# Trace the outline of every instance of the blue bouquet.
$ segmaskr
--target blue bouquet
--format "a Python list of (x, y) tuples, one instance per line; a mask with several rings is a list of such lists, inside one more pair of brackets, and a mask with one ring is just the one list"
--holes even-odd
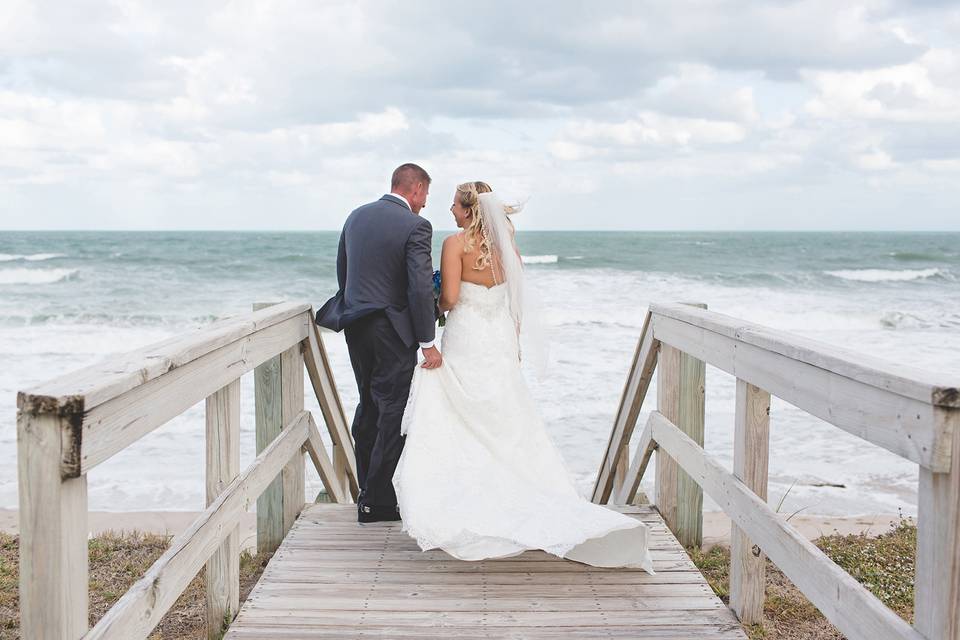
[(435, 306), (435, 316), (440, 327), (444, 327), (446, 318), (439, 308), (439, 301), (441, 289), (441, 274), (439, 270), (434, 270), (432, 277)]

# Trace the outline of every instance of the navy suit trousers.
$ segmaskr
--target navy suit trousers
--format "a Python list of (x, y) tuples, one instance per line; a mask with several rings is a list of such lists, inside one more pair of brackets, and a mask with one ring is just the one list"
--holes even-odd
[(401, 423), (417, 361), (417, 347), (407, 347), (383, 312), (376, 312), (354, 322), (344, 329), (346, 341), (359, 392), (359, 400), (352, 426), (352, 433), (355, 445), (359, 488), (362, 492), (358, 503), (377, 507), (393, 508), (398, 504), (392, 478), (401, 454), (405, 438), (400, 433)]

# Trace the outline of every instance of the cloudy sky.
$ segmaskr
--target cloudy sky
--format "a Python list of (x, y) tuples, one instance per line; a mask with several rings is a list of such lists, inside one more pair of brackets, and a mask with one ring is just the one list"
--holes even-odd
[(451, 227), (448, 208), (456, 182), (482, 178), (507, 195), (530, 198), (519, 225), (528, 229), (879, 229), (960, 230), (960, 5), (955, 2), (639, 2), (273, 1), (55, 2), (4, 0), (0, 3), (0, 229), (335, 229), (350, 209), (383, 193), (394, 165), (417, 161), (435, 177), (426, 215), (440, 228)]

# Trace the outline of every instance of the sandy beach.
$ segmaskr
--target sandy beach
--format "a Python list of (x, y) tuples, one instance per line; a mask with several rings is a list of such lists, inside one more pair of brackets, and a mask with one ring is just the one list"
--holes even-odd
[[(167, 535), (175, 535), (183, 531), (198, 516), (200, 512), (186, 511), (155, 511), (121, 512), (91, 511), (88, 516), (90, 538), (107, 531), (123, 532), (136, 531)], [(240, 539), (241, 549), (256, 549), (256, 513), (250, 512), (243, 515), (240, 526)], [(19, 534), (18, 509), (0, 509), (0, 531), (12, 534)]]
[[(197, 517), (199, 512), (185, 511), (154, 511), (120, 512), (90, 511), (89, 516), (90, 535), (94, 536), (106, 531), (137, 531), (161, 534), (176, 535), (182, 531)], [(810, 540), (829, 534), (864, 534), (873, 536), (889, 531), (891, 524), (899, 522), (899, 516), (887, 514), (874, 514), (870, 515), (846, 516), (795, 515), (789, 522)], [(721, 512), (705, 512), (704, 517), (704, 548), (708, 549), (718, 544), (728, 545), (730, 537), (730, 519)], [(240, 524), (241, 549), (256, 549), (256, 513), (245, 513)], [(18, 534), (18, 511), (13, 509), (0, 509), (0, 531), (13, 534)]]

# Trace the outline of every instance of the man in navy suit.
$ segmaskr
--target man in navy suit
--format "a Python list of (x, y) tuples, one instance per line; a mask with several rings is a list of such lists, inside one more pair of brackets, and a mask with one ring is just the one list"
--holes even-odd
[(337, 262), (338, 291), (317, 313), (316, 324), (337, 331), (343, 330), (360, 394), (352, 428), (359, 478), (358, 521), (400, 520), (392, 478), (405, 441), (399, 430), (419, 350), (423, 353), (425, 369), (442, 366), (442, 355), (434, 345), (435, 323), (431, 257), (432, 225), (418, 214), (426, 204), (431, 178), (419, 165), (407, 163), (393, 171), (390, 193), (351, 212), (340, 235)]

